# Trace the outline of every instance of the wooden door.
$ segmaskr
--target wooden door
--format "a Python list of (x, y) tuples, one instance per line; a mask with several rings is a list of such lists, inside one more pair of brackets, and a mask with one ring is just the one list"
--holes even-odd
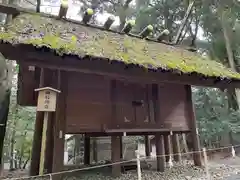
[(115, 124), (115, 128), (131, 129), (132, 128), (144, 128), (147, 123), (148, 125), (151, 121), (149, 115), (149, 109), (150, 109), (148, 101), (148, 89), (146, 85), (144, 85), (133, 83), (127, 83), (118, 81), (116, 86), (117, 94), (117, 111), (117, 122), (113, 124)]
[(141, 85), (139, 84), (134, 86), (134, 98), (133, 107), (135, 114), (135, 120), (136, 126), (140, 128), (147, 124), (149, 124), (150, 120), (149, 113), (149, 109), (148, 94), (148, 90), (147, 85)]
[(116, 86), (117, 94), (117, 102), (116, 111), (117, 118), (116, 127), (118, 128), (122, 128), (127, 126), (131, 126), (134, 124), (135, 120), (134, 109), (133, 110), (132, 105), (133, 97), (134, 95), (132, 90), (134, 85), (132, 84), (122, 82), (118, 81)]

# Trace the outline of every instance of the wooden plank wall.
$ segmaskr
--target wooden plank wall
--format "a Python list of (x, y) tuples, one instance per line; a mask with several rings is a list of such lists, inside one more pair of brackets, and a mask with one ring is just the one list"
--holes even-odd
[(189, 130), (189, 125), (190, 117), (189, 119), (187, 112), (186, 114), (187, 108), (187, 99), (185, 87), (184, 85), (172, 84), (168, 83), (170, 84), (165, 84), (159, 88), (160, 110), (160, 119), (161, 123), (163, 126), (163, 128), (179, 128), (183, 130)]
[(101, 131), (102, 125), (106, 124), (110, 117), (110, 106), (111, 108), (110, 99), (110, 80), (105, 78), (104, 76), (92, 75), (83, 74), (79, 73), (74, 73), (70, 72), (69, 75), (68, 91), (66, 116), (67, 124), (67, 133), (88, 132), (95, 132)]
[[(171, 84), (166, 83), (158, 86), (158, 92), (160, 103), (160, 118), (158, 123), (154, 121), (154, 96), (152, 92), (152, 85), (133, 83), (129, 83), (122, 81), (116, 81), (116, 103), (117, 123), (111, 123), (111, 104), (110, 85), (111, 79), (100, 75), (93, 75), (74, 72), (67, 72), (69, 78), (68, 85), (68, 94), (66, 102), (67, 106), (66, 113), (66, 118), (67, 126), (66, 133), (98, 132), (102, 131), (104, 127), (116, 129), (125, 128), (141, 128), (157, 128), (172, 129), (182, 131), (189, 131), (189, 118), (186, 112), (186, 91), (183, 85)], [(20, 66), (19, 87), (18, 97), (20, 105), (36, 105), (36, 99), (34, 91), (37, 86), (38, 79), (34, 73), (28, 71), (28, 67)], [(140, 102), (141, 100), (144, 104), (135, 106), (133, 104), (134, 101)], [(47, 71), (49, 84), (51, 78), (49, 77), (55, 74)]]
[(37, 94), (38, 93), (34, 92), (34, 89), (38, 88), (39, 83), (39, 79), (40, 75), (39, 69), (35, 69), (34, 71), (29, 71), (29, 70), (28, 66), (23, 64), (19, 64), (18, 83), (17, 101), (19, 105), (26, 106), (36, 106)]

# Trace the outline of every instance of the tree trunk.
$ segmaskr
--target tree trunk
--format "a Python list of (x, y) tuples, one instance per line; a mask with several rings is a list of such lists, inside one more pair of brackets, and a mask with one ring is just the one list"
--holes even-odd
[(127, 16), (126, 11), (128, 10), (129, 6), (129, 4), (133, 1), (131, 0), (126, 0), (126, 1), (122, 6), (121, 11), (120, 9), (121, 12), (119, 14), (120, 23), (119, 27), (119, 31), (120, 31), (124, 28), (126, 21)]
[(193, 0), (189, 5), (186, 13), (183, 20), (182, 21), (182, 22), (175, 38), (174, 43), (174, 44), (178, 44), (178, 43), (180, 39), (185, 26), (186, 26), (186, 25), (188, 21), (188, 19), (192, 11), (195, 1), (196, 0)]
[(4, 139), (5, 136), (6, 130), (6, 128), (7, 122), (9, 109), (10, 99), (10, 93), (11, 95), (10, 91), (8, 91), (5, 96), (4, 100), (0, 105), (0, 175), (1, 173), (3, 158), (2, 158), (3, 156)]
[[(234, 56), (231, 44), (231, 41), (229, 33), (230, 33), (230, 29), (228, 27), (226, 13), (225, 11), (221, 9), (220, 11), (221, 13), (221, 24), (223, 31), (224, 38), (225, 40), (225, 44), (227, 52), (228, 58), (228, 62), (230, 67), (233, 71), (237, 72), (236, 65), (235, 66)], [(240, 107), (240, 93), (238, 89), (235, 89), (235, 93), (234, 91), (232, 95), (234, 98), (234, 96), (236, 97), (236, 101), (238, 105), (238, 110)]]

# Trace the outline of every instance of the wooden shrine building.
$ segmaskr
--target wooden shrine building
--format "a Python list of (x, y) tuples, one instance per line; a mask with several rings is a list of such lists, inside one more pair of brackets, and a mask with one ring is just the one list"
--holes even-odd
[[(50, 114), (48, 124), (45, 168), (50, 172), (63, 171), (64, 134), (86, 134), (85, 155), (85, 164), (89, 163), (89, 137), (106, 136), (111, 136), (112, 162), (121, 161), (121, 139), (123, 135), (155, 135), (157, 155), (164, 155), (168, 145), (169, 134), (173, 132), (173, 151), (178, 153), (177, 140), (179, 133), (192, 133), (194, 151), (199, 151), (200, 147), (192, 99), (191, 85), (197, 86), (216, 87), (224, 89), (229, 88), (240, 87), (240, 75), (225, 67), (221, 64), (170, 44), (160, 42), (161, 38), (151, 39), (146, 37), (152, 29), (150, 25), (137, 35), (130, 34), (132, 22), (126, 24), (125, 28), (120, 33), (109, 30), (111, 17), (102, 27), (96, 27), (88, 23), (89, 18), (85, 17), (82, 22), (76, 22), (65, 18), (61, 19), (53, 16), (28, 12), (21, 12), (16, 8), (5, 7), (1, 6), (0, 11), (13, 15), (13, 19), (0, 34), (0, 51), (7, 59), (16, 60), (19, 65), (18, 84), (18, 103), (23, 106), (37, 106), (37, 93), (35, 89), (48, 86), (62, 91), (57, 98), (57, 107), (56, 112)], [(42, 112), (37, 112), (35, 131), (32, 151), (31, 174), (38, 174), (43, 116)], [(157, 167), (159, 171), (163, 171), (165, 161), (163, 157), (157, 157)], [(195, 153), (193, 157), (196, 165), (201, 165), (201, 157), (199, 153)], [(119, 175), (121, 166), (115, 164), (112, 168), (113, 175)], [(86, 14), (91, 15), (90, 10)]]

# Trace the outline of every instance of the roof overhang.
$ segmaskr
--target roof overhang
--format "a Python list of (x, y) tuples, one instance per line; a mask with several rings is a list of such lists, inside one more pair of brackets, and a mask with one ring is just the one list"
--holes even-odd
[(233, 79), (222, 79), (214, 77), (203, 77), (196, 73), (188, 74), (180, 74), (174, 73), (170, 71), (158, 70), (148, 70), (138, 65), (131, 64), (127, 64), (117, 61), (100, 59), (96, 57), (85, 57), (81, 59), (76, 56), (67, 55), (59, 56), (49, 49), (44, 48), (38, 49), (31, 45), (14, 45), (6, 43), (0, 43), (0, 50), (4, 56), (8, 59), (17, 61), (26, 64), (44, 68), (78, 72), (90, 74), (95, 74), (107, 76), (112, 78), (124, 80), (128, 81), (154, 83), (164, 83), (164, 82), (180, 84), (185, 84), (197, 86), (214, 87), (223, 89), (230, 88), (236, 88), (240, 87), (240, 81)]

